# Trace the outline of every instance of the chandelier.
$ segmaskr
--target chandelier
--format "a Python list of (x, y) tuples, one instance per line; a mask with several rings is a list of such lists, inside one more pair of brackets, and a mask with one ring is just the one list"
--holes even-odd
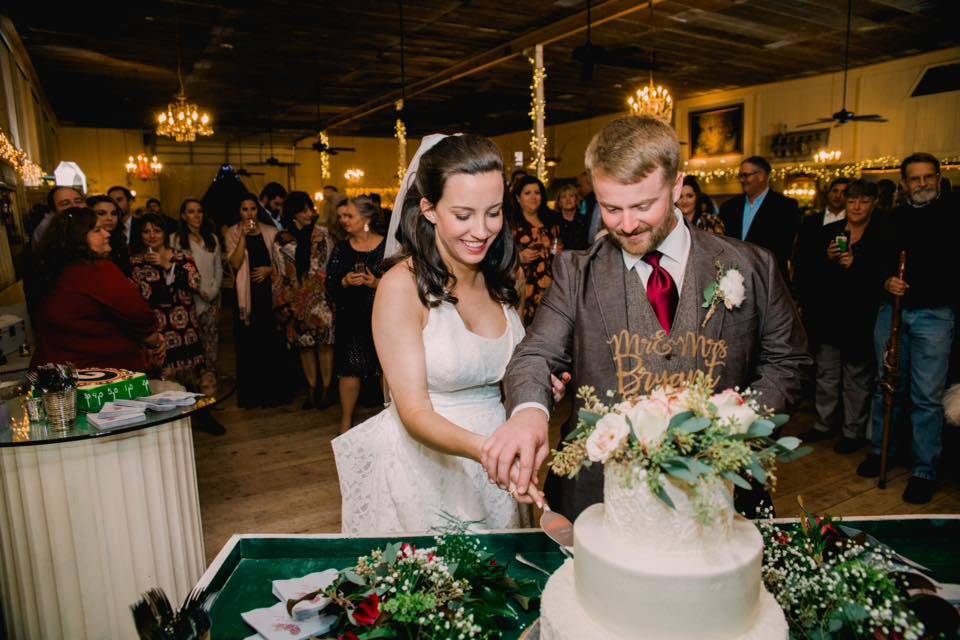
[(177, 29), (177, 74), (179, 85), (179, 91), (174, 102), (168, 104), (166, 110), (157, 114), (157, 123), (156, 134), (160, 136), (171, 137), (178, 142), (194, 142), (198, 136), (209, 136), (213, 134), (213, 130), (210, 124), (211, 120), (207, 113), (201, 111), (197, 105), (188, 102), (184, 87), (181, 70), (181, 54), (178, 22)]
[(653, 73), (656, 66), (655, 38), (656, 28), (654, 20), (654, 2), (649, 2), (649, 14), (651, 27), (650, 44), (650, 74), (648, 84), (637, 90), (633, 96), (628, 97), (628, 103), (632, 114), (652, 116), (668, 123), (672, 121), (673, 105), (673, 99), (668, 89), (661, 85), (655, 85)]
[(213, 130), (210, 124), (210, 118), (206, 112), (201, 114), (197, 105), (188, 102), (181, 83), (181, 91), (177, 96), (175, 102), (168, 104), (166, 111), (159, 113), (157, 117), (158, 123), (156, 130), (157, 135), (174, 138), (178, 142), (194, 142), (198, 136), (209, 136), (213, 134)]
[(636, 91), (635, 96), (629, 96), (628, 101), (631, 111), (635, 115), (647, 115), (655, 117), (669, 123), (672, 117), (673, 107), (673, 99), (668, 89), (660, 85), (655, 85), (651, 76), (649, 83)]
[(125, 166), (128, 175), (134, 176), (142, 180), (149, 180), (161, 173), (163, 166), (159, 161), (157, 156), (153, 155), (150, 159), (142, 152), (135, 157), (130, 155)]

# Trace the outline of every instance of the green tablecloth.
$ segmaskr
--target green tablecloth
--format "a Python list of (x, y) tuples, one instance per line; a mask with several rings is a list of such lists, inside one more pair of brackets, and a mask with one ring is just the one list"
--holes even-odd
[[(241, 620), (240, 614), (255, 608), (271, 606), (278, 601), (272, 594), (272, 580), (293, 578), (329, 568), (343, 568), (354, 564), (357, 557), (401, 538), (356, 538), (285, 536), (278, 537), (243, 536), (232, 539), (201, 581), (218, 593), (211, 610), (213, 640), (236, 640), (248, 637), (254, 631)], [(848, 521), (847, 525), (870, 533), (902, 554), (932, 570), (934, 578), (943, 582), (960, 583), (960, 519), (923, 519)], [(497, 562), (508, 566), (509, 574), (518, 578), (538, 580), (542, 586), (547, 577), (515, 562), (514, 557), (517, 552), (549, 571), (555, 570), (564, 560), (556, 545), (538, 530), (512, 533), (479, 535), (483, 543), (496, 554)], [(428, 536), (402, 538), (418, 546), (434, 546), (433, 538)], [(538, 616), (536, 611), (521, 616), (525, 627)], [(518, 638), (522, 629), (505, 633), (507, 639)]]

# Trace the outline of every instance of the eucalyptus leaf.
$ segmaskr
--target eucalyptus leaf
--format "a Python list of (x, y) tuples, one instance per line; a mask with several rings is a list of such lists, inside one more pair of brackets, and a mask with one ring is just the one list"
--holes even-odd
[(754, 422), (749, 428), (747, 432), (747, 436), (752, 437), (765, 437), (771, 435), (775, 428), (774, 423), (770, 421), (761, 419)]
[(777, 439), (777, 444), (791, 451), (797, 449), (801, 443), (801, 441), (799, 438), (792, 436), (788, 436)]
[(631, 444), (637, 444), (639, 441), (636, 434), (634, 427), (631, 420), (625, 415), (624, 418), (629, 430), (628, 439)]
[(737, 474), (730, 471), (725, 471), (721, 473), (722, 477), (731, 482), (735, 485), (741, 488), (746, 490), (750, 490), (751, 486), (749, 482)]
[(705, 288), (704, 293), (704, 301), (703, 308), (709, 307), (713, 302), (716, 295), (717, 290), (719, 286), (717, 282), (713, 281)]
[(766, 483), (767, 478), (767, 474), (755, 456), (754, 455), (748, 468), (755, 479), (761, 484)]
[(659, 499), (672, 509), (676, 509), (675, 505), (672, 500), (661, 485), (658, 485), (656, 488), (655, 493)]
[(712, 422), (709, 418), (703, 417), (693, 417), (683, 422), (677, 429), (683, 433), (690, 434), (702, 431), (710, 426)]
[(367, 586), (366, 581), (352, 570), (348, 569), (342, 572), (342, 576), (348, 581), (356, 585), (361, 586)]
[(668, 429), (673, 429), (678, 427), (689, 419), (695, 416), (692, 411), (686, 411), (676, 415), (672, 417), (668, 425)]
[(715, 471), (713, 467), (695, 458), (689, 457), (676, 456), (670, 460), (682, 461), (691, 472), (697, 475), (704, 475), (714, 473)]
[(697, 475), (694, 474), (689, 470), (683, 466), (677, 465), (669, 465), (663, 464), (662, 468), (665, 472), (674, 477), (683, 480), (692, 485), (697, 483)]
[(792, 462), (805, 456), (813, 452), (813, 448), (809, 446), (805, 447), (801, 447), (795, 450), (782, 453), (777, 458), (780, 462), (787, 463)]
[(855, 602), (845, 602), (843, 606), (843, 615), (849, 620), (853, 622), (860, 622), (867, 619), (869, 617), (869, 613), (867, 609), (861, 605)]
[(394, 638), (398, 637), (396, 631), (387, 627), (380, 627), (358, 635), (358, 640), (375, 640), (383, 638)]
[(776, 414), (768, 419), (778, 428), (784, 426), (788, 421), (789, 423), (790, 416), (785, 414)]
[(589, 427), (595, 426), (602, 416), (599, 414), (582, 409), (578, 412), (578, 420)]
[(388, 565), (392, 567), (396, 564), (397, 557), (402, 545), (400, 542), (395, 542), (387, 545), (384, 549), (383, 556)]

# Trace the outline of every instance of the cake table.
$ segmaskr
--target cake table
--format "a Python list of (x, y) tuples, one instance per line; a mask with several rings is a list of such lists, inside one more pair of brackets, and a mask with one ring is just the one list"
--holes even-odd
[[(204, 569), (204, 553), (190, 416), (225, 399), (233, 390), (232, 380), (221, 380), (215, 393), (199, 400), (196, 405), (165, 412), (147, 412), (144, 421), (103, 432), (89, 425), (82, 413), (71, 430), (54, 434), (46, 424), (29, 424), (16, 383), (3, 383), (0, 410), (0, 599), (7, 637), (27, 640), (34, 638), (136, 638), (130, 607), (144, 590), (159, 586), (175, 601), (185, 597)], [(155, 393), (168, 383), (151, 383)]]

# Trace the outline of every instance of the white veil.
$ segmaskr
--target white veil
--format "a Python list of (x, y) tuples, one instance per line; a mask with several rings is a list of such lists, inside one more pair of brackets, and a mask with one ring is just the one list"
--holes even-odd
[(419, 147), (409, 165), (404, 176), (403, 182), (394, 203), (386, 238), (384, 258), (389, 258), (399, 253), (401, 246), (395, 237), (400, 224), (403, 213), (403, 205), (410, 186), (415, 179), (421, 156), (443, 139), (449, 136), (443, 134), (430, 134), (422, 139)]

